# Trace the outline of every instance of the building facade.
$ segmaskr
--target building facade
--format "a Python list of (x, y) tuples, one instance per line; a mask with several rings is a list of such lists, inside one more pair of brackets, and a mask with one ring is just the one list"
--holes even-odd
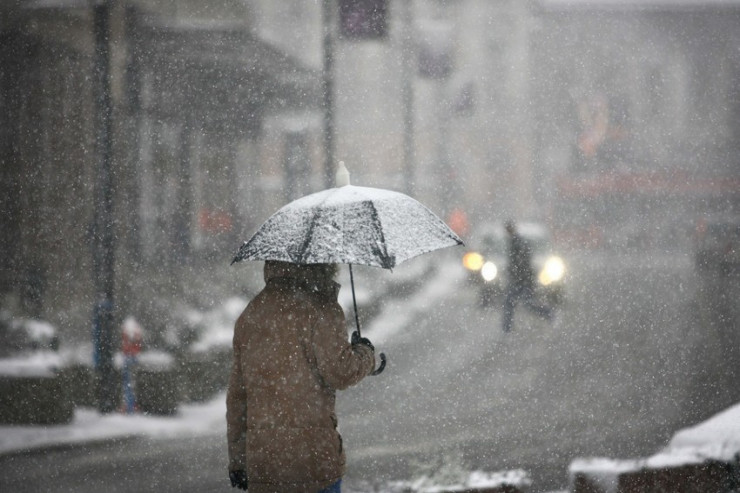
[[(258, 221), (253, 205), (266, 198), (253, 167), (273, 151), (263, 130), (267, 120), (292, 111), (316, 112), (321, 95), (319, 73), (255, 35), (250, 10), (236, 1), (234, 10), (204, 9), (199, 2), (119, 1), (107, 2), (106, 57), (102, 62), (95, 43), (101, 27), (95, 4), (85, 1), (27, 2), (4, 6), (0, 33), (2, 132), (1, 166), (2, 272), (0, 279), (1, 308), (16, 315), (46, 318), (73, 337), (86, 337), (90, 331), (92, 307), (111, 294), (101, 287), (100, 276), (111, 277), (117, 318), (136, 312), (153, 333), (165, 333), (177, 306), (210, 301), (198, 293), (211, 280), (212, 265), (228, 266), (230, 252), (238, 247), (244, 227)], [(100, 254), (102, 196), (109, 198), (112, 208), (109, 251)], [(107, 105), (101, 105), (101, 90), (96, 84), (102, 69), (108, 70)], [(219, 270), (227, 285), (214, 281), (214, 291), (238, 289), (229, 277)], [(109, 257), (114, 260), (110, 271), (101, 268)], [(104, 140), (99, 129), (110, 125)]]
[[(443, 217), (457, 209), (465, 210), (473, 224), (513, 217), (542, 219), (577, 246), (601, 244), (646, 246), (685, 237), (694, 215), (738, 212), (740, 163), (740, 1), (632, 0), (388, 0), (384, 34), (363, 40), (343, 35), (338, 1), (256, 0), (212, 2), (161, 0), (119, 0), (111, 2), (109, 35), (116, 299), (119, 312), (135, 312), (144, 323), (164, 332), (173, 312), (185, 306), (205, 305), (243, 286), (228, 265), (230, 253), (273, 211), (292, 198), (323, 188), (333, 165), (325, 161), (324, 75), (327, 32), (332, 43), (333, 156), (348, 163), (354, 183), (409, 192)], [(0, 306), (15, 313), (47, 318), (69, 333), (86, 335), (96, 297), (94, 251), (100, 182), (99, 112), (93, 4), (82, 0), (30, 0), (0, 7), (0, 229)], [(240, 275), (259, 275), (249, 266)]]

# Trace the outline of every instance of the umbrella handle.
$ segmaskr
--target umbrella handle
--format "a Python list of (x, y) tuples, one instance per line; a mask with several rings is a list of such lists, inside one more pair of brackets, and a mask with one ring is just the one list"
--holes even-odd
[[(355, 318), (358, 338), (361, 337), (360, 325), (357, 307), (355, 294), (353, 272), (352, 268), (352, 264), (350, 262), (349, 268), (351, 284)], [(383, 372), (386, 365), (386, 357), (384, 353), (380, 353), (379, 355), (381, 362), (378, 368), (373, 371), (370, 375), (378, 375)]]
[(386, 357), (385, 353), (380, 353), (379, 356), (381, 360), (381, 362), (378, 368), (373, 371), (370, 375), (374, 375), (372, 376), (378, 375), (383, 372), (384, 369), (386, 365)]

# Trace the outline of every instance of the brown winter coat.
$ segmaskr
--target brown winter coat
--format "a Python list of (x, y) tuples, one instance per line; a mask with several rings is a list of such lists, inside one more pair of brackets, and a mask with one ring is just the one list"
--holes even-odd
[(345, 456), (335, 414), (335, 392), (357, 383), (374, 369), (373, 349), (365, 345), (349, 345), (344, 314), (337, 301), (338, 285), (320, 273), (321, 266), (302, 266), (281, 262), (265, 262), (266, 286), (249, 304), (236, 322), (233, 343), (234, 357), (227, 398), (227, 429), (229, 453), (229, 470), (247, 470), (250, 492), (316, 492), (336, 482), (344, 474)]

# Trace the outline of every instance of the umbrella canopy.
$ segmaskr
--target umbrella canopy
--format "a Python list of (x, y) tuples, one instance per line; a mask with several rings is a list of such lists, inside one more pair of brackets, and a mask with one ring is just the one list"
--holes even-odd
[(384, 189), (347, 185), (318, 192), (293, 201), (280, 209), (263, 224), (253, 236), (240, 247), (232, 263), (244, 260), (275, 260), (302, 264), (325, 263), (342, 263), (374, 266), (390, 269), (413, 257), (442, 248), (463, 244), (462, 240), (437, 216), (418, 201), (404, 194)]

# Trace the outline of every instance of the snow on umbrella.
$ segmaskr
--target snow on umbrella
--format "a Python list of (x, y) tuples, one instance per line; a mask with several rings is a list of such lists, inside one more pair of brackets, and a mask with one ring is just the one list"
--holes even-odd
[(286, 205), (267, 220), (251, 239), (244, 243), (237, 253), (234, 262), (244, 260), (275, 260), (303, 264), (326, 263), (341, 263), (367, 265), (391, 269), (402, 262), (421, 254), (442, 248), (462, 244), (460, 238), (438, 217), (419, 202), (404, 194), (387, 190), (348, 185), (311, 194)]
[(251, 238), (240, 247), (232, 263), (244, 260), (272, 260), (303, 264), (328, 263), (349, 263), (358, 334), (360, 329), (355, 300), (352, 264), (374, 266), (390, 269), (413, 257), (442, 248), (463, 244), (462, 240), (437, 216), (421, 203), (405, 194), (385, 189), (351, 186), (346, 168), (340, 163), (337, 179), (338, 187), (308, 195), (283, 206), (264, 223)]

